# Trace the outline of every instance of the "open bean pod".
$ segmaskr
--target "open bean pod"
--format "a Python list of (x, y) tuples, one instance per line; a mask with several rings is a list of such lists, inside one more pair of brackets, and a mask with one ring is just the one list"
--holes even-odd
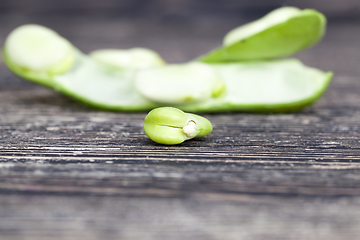
[(11, 71), (20, 77), (48, 87), (94, 107), (106, 110), (121, 111), (146, 111), (163, 106), (173, 106), (186, 111), (199, 112), (240, 111), (263, 112), (276, 112), (297, 111), (319, 99), (325, 91), (332, 77), (332, 73), (308, 67), (295, 59), (286, 59), (276, 60), (276, 58), (290, 55), (309, 47), (319, 41), (325, 32), (326, 20), (322, 14), (314, 10), (301, 10), (291, 7), (284, 7), (271, 12), (263, 18), (235, 29), (225, 36), (223, 46), (189, 63), (166, 65), (159, 55), (151, 50), (140, 48), (125, 50), (108, 49), (95, 51), (87, 55), (82, 53), (68, 41), (50, 29), (37, 25), (24, 25), (11, 32), (7, 38), (3, 50), (4, 61)]

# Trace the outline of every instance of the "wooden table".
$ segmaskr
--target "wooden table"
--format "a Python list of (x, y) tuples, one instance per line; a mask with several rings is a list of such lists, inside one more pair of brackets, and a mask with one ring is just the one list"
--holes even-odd
[[(360, 239), (360, 151), (359, 147), (360, 127), (360, 22), (332, 20), (325, 38), (318, 46), (297, 55), (307, 65), (334, 71), (335, 76), (325, 96), (314, 105), (298, 113), (272, 115), (237, 113), (204, 115), (215, 125), (213, 133), (201, 140), (189, 141), (179, 146), (163, 146), (153, 143), (145, 136), (142, 125), (146, 113), (118, 113), (93, 110), (54, 92), (21, 80), (11, 74), (1, 62), (0, 72), (0, 239), (54, 240), (59, 239), (156, 239), (201, 239), (258, 239), (275, 240), (308, 239)], [(224, 34), (233, 27), (242, 24), (244, 20), (199, 19), (193, 22), (176, 19), (161, 22), (141, 19), (136, 20), (81, 17), (35, 16), (23, 18), (5, 15), (0, 17), (0, 41), (16, 26), (30, 22), (44, 24), (54, 29), (69, 39), (84, 52), (100, 48), (126, 48), (134, 46), (149, 47), (159, 52), (169, 63), (189, 60), (219, 45)]]

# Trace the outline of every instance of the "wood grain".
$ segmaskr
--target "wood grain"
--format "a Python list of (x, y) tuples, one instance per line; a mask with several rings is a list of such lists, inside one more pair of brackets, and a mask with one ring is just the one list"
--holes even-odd
[[(10, 74), (1, 62), (0, 72), (0, 239), (50, 240), (55, 239), (185, 239), (287, 239), (358, 239), (360, 235), (360, 149), (359, 144), (360, 114), (359, 48), (358, 46), (360, 22), (333, 22), (324, 41), (315, 48), (297, 55), (306, 64), (335, 72), (335, 77), (324, 97), (314, 105), (298, 113), (269, 115), (240, 113), (210, 114), (205, 115), (214, 125), (214, 132), (202, 139), (187, 142), (178, 146), (163, 146), (152, 142), (145, 136), (142, 125), (146, 113), (119, 113), (94, 110), (54, 92), (21, 80)], [(126, 20), (119, 22), (109, 19), (97, 20), (73, 18), (59, 22), (59, 16), (26, 19), (56, 27), (82, 50), (88, 51), (107, 45), (111, 47), (126, 47), (134, 44), (152, 48), (160, 52), (170, 62), (186, 61), (219, 44), (220, 35), (235, 24), (231, 21), (184, 23), (162, 23), (155, 26), (153, 22)], [(5, 27), (0, 32), (2, 38), (10, 28), (24, 21), (7, 15)], [(113, 30), (122, 26), (126, 31), (122, 33)]]

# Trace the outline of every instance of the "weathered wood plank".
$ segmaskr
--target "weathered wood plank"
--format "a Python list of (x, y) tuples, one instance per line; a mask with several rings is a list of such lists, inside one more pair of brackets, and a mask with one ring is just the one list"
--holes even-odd
[(220, 193), (226, 199), (227, 194), (271, 194), (289, 196), (303, 195), (308, 196), (360, 196), (359, 180), (360, 164), (356, 163), (320, 163), (314, 164), (303, 161), (294, 162), (264, 161), (212, 162), (214, 161), (202, 162), (193, 161), (185, 162), (165, 161), (161, 160), (153, 161), (143, 160), (142, 165), (137, 162), (117, 163), (105, 157), (105, 159), (99, 158), (103, 162), (87, 163), (67, 163), (63, 161), (57, 164), (41, 163), (34, 164), (9, 162), (0, 164), (0, 193), (20, 192), (37, 194), (39, 193), (81, 195), (86, 194), (124, 196), (157, 196), (161, 197), (190, 196), (202, 193)]
[[(1, 62), (0, 70), (0, 239), (54, 240), (59, 239), (197, 239), (328, 239), (359, 239), (360, 207), (360, 147), (359, 143), (360, 113), (359, 49), (358, 44), (360, 23), (356, 22), (333, 23), (330, 27), (327, 36), (322, 43), (311, 50), (298, 55), (306, 64), (335, 72), (335, 77), (327, 93), (319, 102), (299, 113), (269, 115), (240, 113), (212, 114), (204, 115), (214, 123), (214, 132), (203, 139), (186, 142), (180, 146), (163, 146), (153, 143), (145, 135), (141, 125), (146, 113), (118, 113), (93, 110), (53, 92), (20, 80), (10, 74)], [(0, 15), (0, 20), (7, 23), (0, 31), (0, 39), (16, 25), (30, 21), (56, 27), (85, 52), (102, 47), (130, 47), (134, 45), (153, 48), (161, 53), (171, 62), (179, 62), (191, 59), (219, 44), (221, 35), (236, 24), (231, 20), (211, 21), (159, 23), (155, 21), (78, 18), (63, 19), (58, 16), (29, 16), (22, 18)]]
[(359, 198), (281, 198), (274, 196), (237, 195), (233, 197), (234, 201), (211, 195), (188, 198), (127, 198), (88, 196), (66, 196), (28, 195), (24, 196), (14, 195), (0, 195), (0, 204), (8, 208), (0, 208), (0, 217), (7, 221), (0, 221), (0, 233), (3, 239), (89, 239), (105, 238), (110, 239), (181, 239), (186, 238), (203, 240), (212, 239), (279, 239), (283, 240), (304, 239), (316, 240), (323, 239), (356, 239), (359, 235), (359, 210), (360, 202)]

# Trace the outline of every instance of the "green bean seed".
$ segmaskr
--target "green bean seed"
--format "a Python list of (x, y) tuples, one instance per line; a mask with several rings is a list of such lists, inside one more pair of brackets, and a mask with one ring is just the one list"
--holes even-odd
[(189, 139), (202, 137), (208, 135), (212, 130), (212, 124), (205, 118), (194, 114), (186, 113), (176, 108), (170, 107), (163, 107), (154, 109), (145, 117), (144, 124), (144, 129), (147, 136), (152, 140), (158, 143), (168, 145), (172, 145), (179, 144)]

